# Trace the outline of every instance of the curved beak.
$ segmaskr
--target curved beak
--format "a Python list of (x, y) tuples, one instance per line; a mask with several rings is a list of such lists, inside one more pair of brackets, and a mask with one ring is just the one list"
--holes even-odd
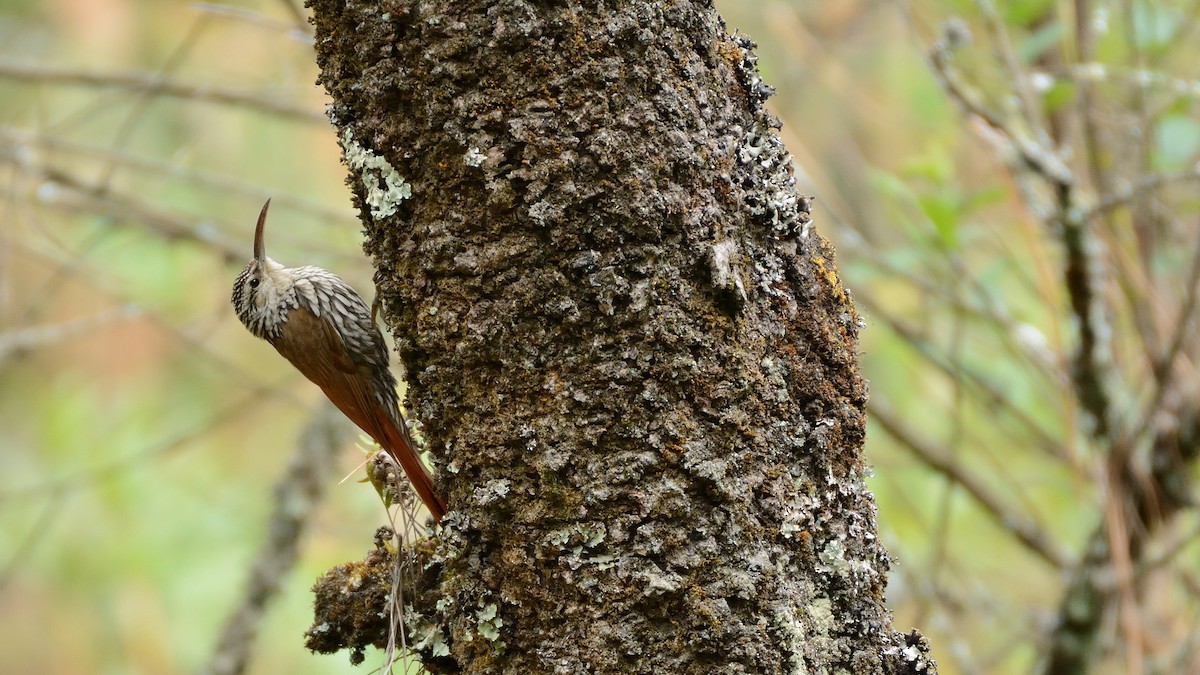
[(262, 262), (266, 259), (263, 240), (265, 221), (271, 200), (269, 197), (264, 204), (258, 218), (254, 239), (254, 256), (255, 260)]

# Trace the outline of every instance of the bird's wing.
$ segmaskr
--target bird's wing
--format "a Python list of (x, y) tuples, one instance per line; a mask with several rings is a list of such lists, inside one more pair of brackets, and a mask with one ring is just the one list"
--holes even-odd
[(332, 322), (316, 316), (306, 308), (295, 308), (287, 315), (287, 328), (274, 344), (277, 350), (302, 373), (320, 388), (339, 410), (389, 452), (402, 467), (424, 503), (438, 521), (445, 512), (445, 506), (434, 491), (431, 478), (418, 457), (405, 429), (398, 428), (396, 424), (403, 424), (398, 411), (394, 391), (376, 391), (381, 387), (394, 386), (392, 378), (382, 378), (373, 370), (379, 366), (369, 363), (356, 363)]

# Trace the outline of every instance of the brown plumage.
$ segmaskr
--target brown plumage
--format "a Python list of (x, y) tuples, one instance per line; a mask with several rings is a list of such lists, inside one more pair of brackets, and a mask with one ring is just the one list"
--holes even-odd
[(259, 215), (254, 242), (254, 257), (234, 282), (232, 302), (240, 320), (253, 334), (268, 341), (309, 380), (318, 385), (339, 410), (383, 447), (403, 468), (412, 486), (437, 522), (447, 511), (413, 446), (398, 405), (396, 381), (388, 366), (389, 352), (366, 304), (348, 284), (327, 270), (311, 266), (288, 268), (265, 256), (263, 234), (269, 199)]

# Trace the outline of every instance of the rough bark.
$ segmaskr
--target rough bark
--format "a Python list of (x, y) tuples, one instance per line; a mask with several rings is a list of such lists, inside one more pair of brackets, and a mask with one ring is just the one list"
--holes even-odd
[(685, 1), (592, 3), (523, 1), (395, 2), (312, 0), (321, 81), (334, 100), (329, 116), (338, 125), (384, 308), (408, 375), (412, 409), (423, 423), (451, 512), (425, 554), (427, 568), (408, 628), (429, 668), (444, 672), (615, 673), (932, 672), (921, 636), (896, 633), (883, 602), (888, 556), (876, 537), (873, 499), (863, 484), (864, 384), (856, 360), (857, 313), (839, 280), (829, 243), (809, 227), (808, 202), (795, 193), (789, 159), (762, 104), (771, 91), (759, 78), (749, 40), (729, 35), (710, 3)]

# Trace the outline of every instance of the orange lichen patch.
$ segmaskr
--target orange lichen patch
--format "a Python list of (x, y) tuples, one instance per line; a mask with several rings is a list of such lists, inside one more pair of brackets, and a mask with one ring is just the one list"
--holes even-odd
[(820, 276), (827, 282), (837, 299), (843, 303), (847, 301), (844, 290), (838, 277), (836, 268), (828, 264), (826, 258), (818, 255), (814, 256), (810, 259), (815, 265)]

